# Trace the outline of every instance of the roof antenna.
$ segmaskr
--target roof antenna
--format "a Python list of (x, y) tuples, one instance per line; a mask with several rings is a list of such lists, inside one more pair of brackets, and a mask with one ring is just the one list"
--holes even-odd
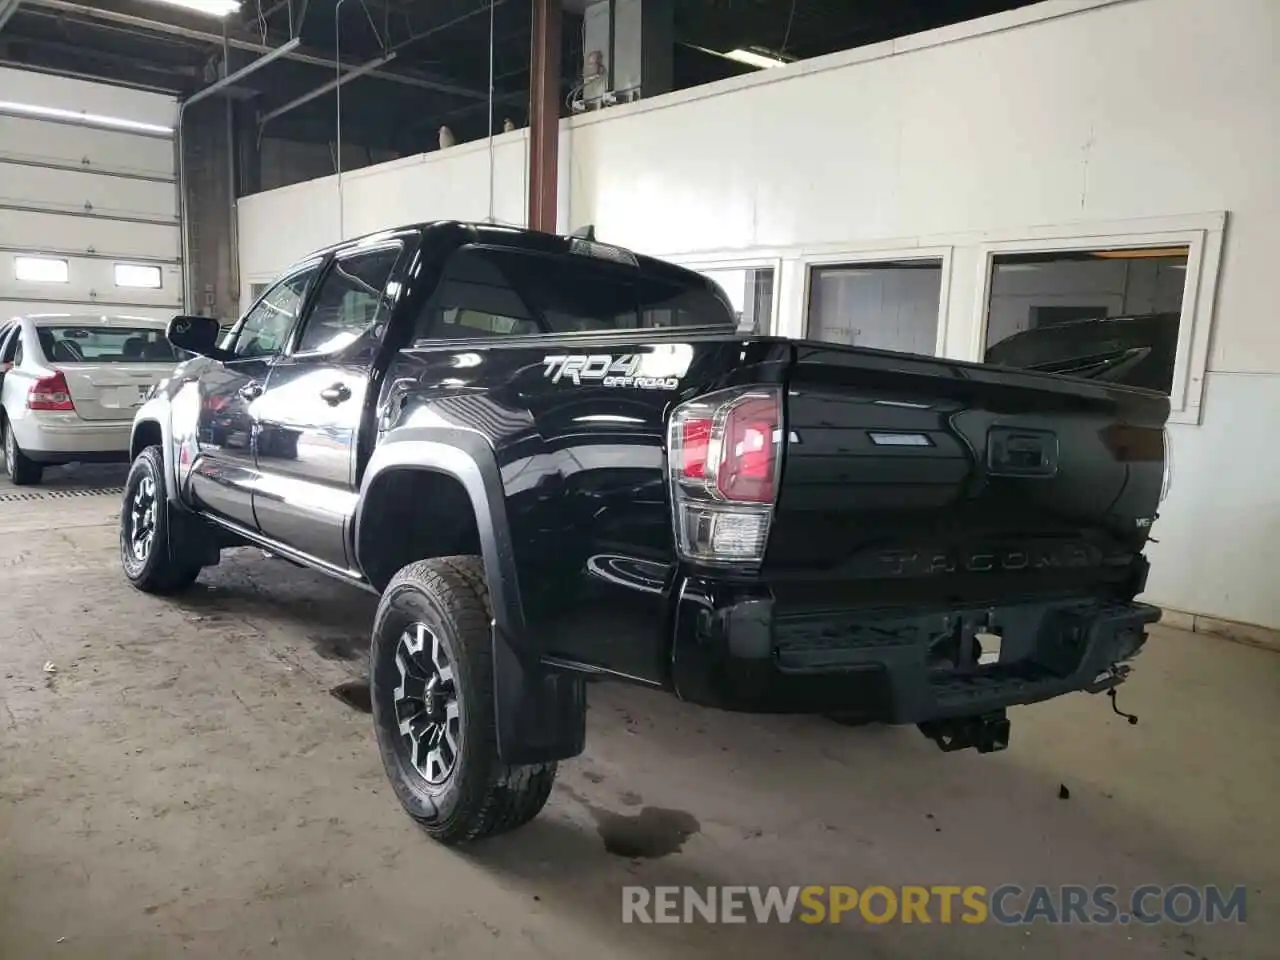
[(569, 237), (594, 242), (596, 238), (594, 224), (589, 224), (578, 228), (571, 233)]

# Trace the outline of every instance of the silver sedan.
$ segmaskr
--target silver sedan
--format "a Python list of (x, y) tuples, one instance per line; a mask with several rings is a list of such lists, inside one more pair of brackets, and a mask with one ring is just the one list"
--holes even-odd
[(180, 357), (164, 336), (167, 321), (148, 318), (107, 316), (34, 315), (16, 318), (0, 328), (0, 420), (7, 473), (15, 485), (38, 483), (45, 465), (73, 462), (127, 461), (133, 413), (156, 383), (169, 375)]

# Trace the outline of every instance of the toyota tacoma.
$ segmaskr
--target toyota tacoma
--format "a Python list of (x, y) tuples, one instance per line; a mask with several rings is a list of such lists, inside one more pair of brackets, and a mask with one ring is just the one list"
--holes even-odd
[(1115, 693), (1159, 609), (1135, 601), (1148, 576), (1143, 551), (1165, 485), (1165, 396), (1111, 383), (928, 357), (737, 333), (724, 292), (699, 274), (579, 235), (564, 237), (489, 225), (444, 222), (406, 227), (341, 243), (297, 263), (224, 335), (211, 317), (175, 316), (167, 332), (172, 345), (191, 354), (137, 411), (119, 532), (123, 572), (138, 590), (168, 594), (186, 587), (227, 548), (250, 545), (381, 596), (371, 631), (369, 680), (377, 745), (400, 803), (438, 841), (459, 843), (525, 824), (545, 805), (559, 761), (583, 751), (587, 679), (613, 678), (650, 686), (700, 705), (739, 711), (818, 713), (847, 722), (915, 723), (944, 749), (998, 750), (1008, 743), (1006, 708), (1080, 691)]

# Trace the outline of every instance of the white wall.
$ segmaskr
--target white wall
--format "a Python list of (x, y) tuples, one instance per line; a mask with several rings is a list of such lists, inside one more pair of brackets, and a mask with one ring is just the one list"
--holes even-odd
[[(309, 252), (343, 239), (394, 226), (436, 219), (485, 220), (489, 213), (489, 151), (487, 141), (477, 141), (442, 151), (408, 157), (342, 174), (340, 204), (337, 176), (328, 176), (253, 195), (239, 200), (239, 238), (243, 304), (250, 304), (249, 285), (267, 280)], [(520, 225), (526, 223), (527, 130), (517, 130), (494, 138), (493, 160), (494, 214), (498, 222)]]
[[(1280, 5), (1275, 0), (1052, 0), (1017, 11), (575, 118), (561, 124), (561, 228), (595, 223), (600, 238), (682, 260), (768, 259), (778, 264), (778, 332), (798, 335), (804, 328), (807, 266), (819, 259), (901, 257), (907, 252), (944, 257), (943, 353), (975, 360), (982, 349), (980, 296), (990, 244), (1047, 234), (1091, 235), (1161, 218), (1228, 212), (1220, 271), (1209, 256), (1206, 271), (1217, 274), (1216, 303), (1201, 302), (1196, 329), (1213, 319), (1197, 423), (1174, 424), (1175, 482), (1156, 528), (1149, 599), (1182, 609), (1280, 628), (1280, 595), (1274, 573), (1280, 549), (1280, 450), (1270, 441), (1280, 401), (1280, 331), (1273, 282), (1280, 214)], [(489, 202), (483, 147), (469, 146), (361, 171), (348, 180), (346, 234), (432, 216), (484, 216)], [(274, 272), (304, 249), (337, 236), (333, 178), (245, 199), (241, 205), (242, 274), (247, 280)], [(524, 221), (523, 131), (502, 143), (501, 218)]]

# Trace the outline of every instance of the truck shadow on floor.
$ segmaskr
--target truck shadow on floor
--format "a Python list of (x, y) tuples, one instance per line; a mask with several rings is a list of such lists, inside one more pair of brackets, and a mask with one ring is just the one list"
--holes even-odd
[(197, 616), (228, 616), (258, 624), (276, 626), (293, 633), (300, 630), (322, 659), (362, 665), (367, 656), (370, 629), (378, 601), (373, 595), (279, 560), (265, 559), (255, 550), (226, 550), (220, 564), (203, 571), (196, 585), (179, 597), (180, 604)]

